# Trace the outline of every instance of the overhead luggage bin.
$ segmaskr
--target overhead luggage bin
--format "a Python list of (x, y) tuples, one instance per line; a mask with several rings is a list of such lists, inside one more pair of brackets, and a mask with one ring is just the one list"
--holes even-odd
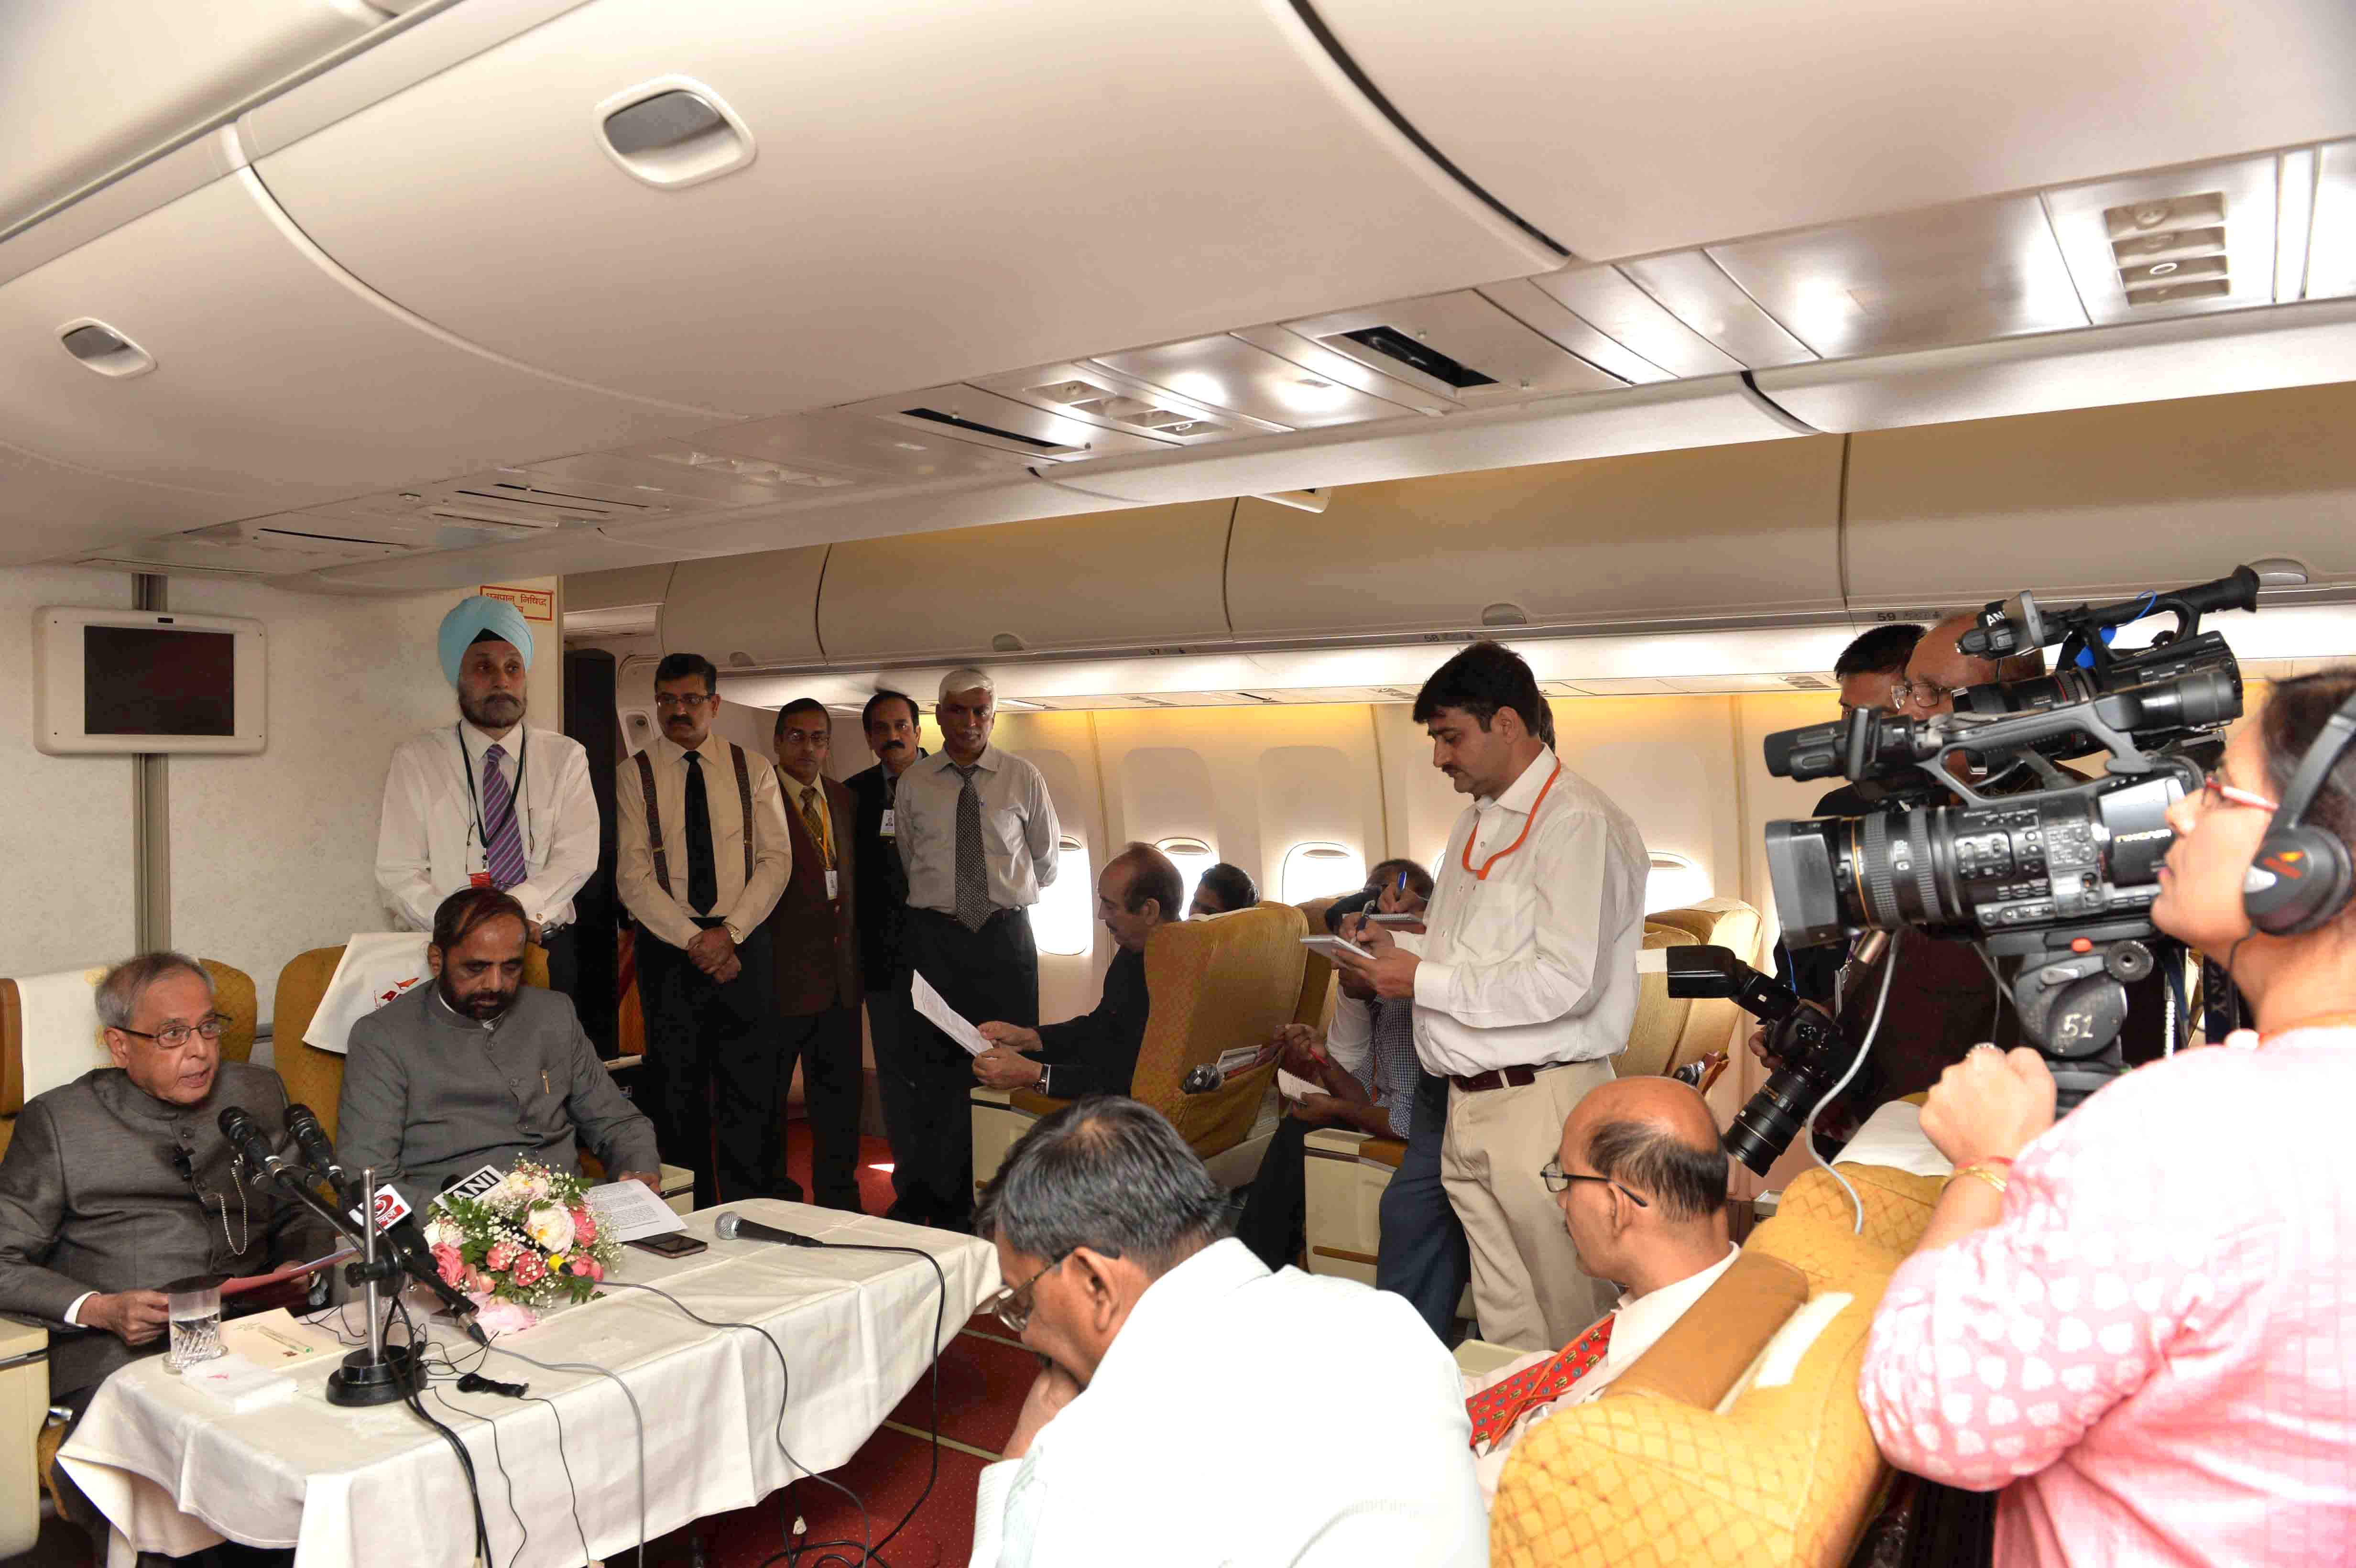
[(348, 0), (67, 0), (14, 8), (8, 27), (6, 87), (0, 94), (0, 232), (20, 222), (361, 35), (407, 6), (396, 0), (379, 5)]
[(276, 208), (250, 171), (240, 171), (0, 286), (0, 436), (64, 463), (150, 483), (261, 496), (266, 508), (305, 505), (509, 463), (686, 432), (706, 422), (701, 414), (575, 386), (495, 359), (391, 307), (326, 263)]
[(1811, 0), (1607, 0), (1576, 6), (1503, 0), (1422, 7), (1384, 0), (1317, 0), (1316, 14), (1401, 117), (1501, 205), (1578, 256), (1601, 261), (2343, 136), (2356, 121), (2356, 9), (2342, 0), (2256, 0), (2233, 8), (2226, 27), (2211, 0), (2056, 6), (2046, 0), (1937, 0), (1864, 10)]
[(1524, 631), (1668, 624), (1728, 624), (1840, 613), (1838, 559), (1841, 442), (1812, 438), (1347, 486), (1319, 517), (1251, 499), (1240, 503), (1228, 559), (1227, 605), (1238, 639), (1332, 638), (1472, 632), (1509, 637)]
[(823, 658), (817, 633), (819, 590), (828, 564), (826, 546), (770, 551), (725, 559), (680, 561), (672, 571), (659, 613), (659, 635), (665, 653), (699, 652), (723, 670), (755, 667), (816, 665)]
[(1215, 501), (839, 543), (832, 547), (819, 606), (819, 630), (828, 663), (840, 667), (901, 662), (1002, 659), (1025, 654), (1152, 649), (1193, 650), (1227, 641), (1221, 581), (1233, 503)]
[[(1849, 604), (1855, 611), (1971, 606), (2031, 588), (2043, 599), (2111, 598), (2218, 578), (2241, 562), (2285, 557), (2305, 568), (2310, 591), (2356, 586), (2356, 385), (2342, 384), (1858, 434), (1850, 443), (1846, 545)], [(2249, 616), (2221, 615), (2209, 624), (2232, 639)]]
[(0, 441), (0, 567), (68, 559), (78, 553), (105, 549), (161, 533), (198, 527), (269, 510), (267, 500), (249, 495), (214, 493), (139, 483), (51, 462)]
[(1036, 364), (1548, 270), (1560, 259), (1465, 190), (1368, 104), (1288, 6), (1235, 0), (1170, 8), (1049, 0), (1013, 8), (888, 0), (851, 9), (746, 0), (594, 0), (262, 158), (260, 174), (308, 234), (372, 287), (470, 340), (588, 382), (752, 416), (849, 402)]

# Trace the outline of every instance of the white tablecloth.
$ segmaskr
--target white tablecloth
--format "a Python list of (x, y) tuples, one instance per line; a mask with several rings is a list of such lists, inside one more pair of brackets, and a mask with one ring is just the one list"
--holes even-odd
[[(847, 1462), (926, 1371), (937, 1290), (933, 1268), (912, 1256), (716, 1241), (709, 1211), (687, 1222), (710, 1251), (675, 1261), (627, 1248), (614, 1278), (660, 1286), (707, 1318), (759, 1324), (778, 1340), (791, 1374), (783, 1435), (800, 1468), (790, 1468), (777, 1444), (781, 1391), (777, 1355), (758, 1333), (706, 1328), (646, 1291), (615, 1290), (511, 1337), (513, 1349), (541, 1362), (588, 1362), (620, 1375), (644, 1411), (647, 1530), (655, 1534), (756, 1501), (808, 1470), (825, 1471)], [(125, 1563), (134, 1549), (186, 1554), (226, 1537), (262, 1546), (294, 1546), (298, 1568), (415, 1568), (472, 1560), (472, 1521), (463, 1477), (446, 1444), (402, 1403), (352, 1410), (326, 1403), (327, 1357), (299, 1369), (294, 1399), (241, 1415), (165, 1371), (159, 1357), (119, 1371), (100, 1391), (60, 1459), (115, 1528), (113, 1559)], [(611, 1381), (590, 1373), (550, 1373), (524, 1364), (495, 1344), (480, 1371), (552, 1399), (557, 1408), (440, 1386), (424, 1407), (460, 1435), (474, 1461), (495, 1563), (518, 1568), (570, 1568), (584, 1562), (573, 1502), (595, 1558), (619, 1553), (639, 1538), (637, 1437), (627, 1401)], [(744, 1216), (831, 1241), (918, 1246), (939, 1261), (948, 1283), (942, 1344), (999, 1284), (994, 1248), (970, 1237), (780, 1201), (731, 1204)], [(433, 1338), (469, 1367), (477, 1349), (439, 1324)], [(557, 1414), (573, 1483), (557, 1459)]]

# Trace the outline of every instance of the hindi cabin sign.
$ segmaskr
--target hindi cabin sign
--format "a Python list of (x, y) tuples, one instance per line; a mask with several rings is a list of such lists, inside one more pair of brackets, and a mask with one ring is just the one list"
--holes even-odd
[(478, 585), (479, 595), (503, 600), (516, 605), (527, 621), (553, 624), (554, 618), (554, 590), (497, 584)]

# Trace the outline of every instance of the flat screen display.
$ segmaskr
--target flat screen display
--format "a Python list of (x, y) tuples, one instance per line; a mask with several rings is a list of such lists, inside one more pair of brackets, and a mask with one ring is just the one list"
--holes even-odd
[(234, 635), (227, 632), (87, 625), (84, 633), (84, 729), (90, 735), (230, 737), (236, 734)]

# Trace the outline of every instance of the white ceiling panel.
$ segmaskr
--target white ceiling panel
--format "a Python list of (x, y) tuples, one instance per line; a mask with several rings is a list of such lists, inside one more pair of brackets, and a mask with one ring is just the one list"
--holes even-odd
[(1813, 0), (1463, 0), (1447, 7), (1372, 0), (1318, 0), (1317, 11), (1343, 48), (1403, 117), (1505, 208), (1580, 257), (1608, 260), (2346, 136), (2356, 123), (2356, 8), (2340, 0), (2250, 0), (2222, 11), (2211, 0), (1931, 0), (1867, 8)]
[[(1153, 347), (1098, 356), (1090, 362), (1215, 408), (1228, 410), (1284, 429), (1312, 429), (1400, 416), (1414, 407), (1317, 372), (1234, 336), (1224, 334)], [(1394, 389), (1405, 395), (1412, 391), (1402, 384)]]

